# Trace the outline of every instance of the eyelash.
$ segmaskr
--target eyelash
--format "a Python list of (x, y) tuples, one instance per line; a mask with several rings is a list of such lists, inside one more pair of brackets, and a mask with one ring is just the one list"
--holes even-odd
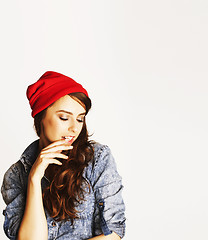
[[(61, 117), (59, 118), (63, 121), (67, 121), (69, 119)], [(83, 123), (85, 121), (83, 120), (77, 119), (78, 122)]]

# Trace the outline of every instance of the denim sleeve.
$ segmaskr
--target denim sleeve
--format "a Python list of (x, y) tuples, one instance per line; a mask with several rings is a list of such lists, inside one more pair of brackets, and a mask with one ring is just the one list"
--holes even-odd
[(21, 182), (21, 178), (20, 173), (21, 164), (22, 163), (18, 162), (17, 163), (12, 165), (7, 171), (4, 176), (3, 183), (1, 189), (1, 193), (4, 200), (7, 206), (3, 213), (5, 217), (4, 224), (4, 231), (6, 235), (9, 239), (15, 240), (17, 237), (18, 230), (20, 225), (24, 210), (25, 202), (25, 196), (23, 186)]
[(121, 176), (118, 174), (115, 161), (108, 146), (103, 145), (96, 154), (95, 159), (95, 163), (94, 167), (92, 185), (94, 190), (96, 202), (95, 215), (94, 214), (95, 231), (95, 235), (99, 235), (103, 233), (107, 235), (113, 232), (117, 233), (123, 239), (125, 232), (125, 207), (122, 196), (122, 190), (123, 188)]

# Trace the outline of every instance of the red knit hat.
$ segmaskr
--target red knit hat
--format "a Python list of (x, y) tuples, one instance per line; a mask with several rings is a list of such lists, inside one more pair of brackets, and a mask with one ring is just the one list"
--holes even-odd
[(68, 94), (76, 92), (81, 92), (88, 96), (88, 95), (87, 91), (83, 88), (81, 84), (78, 83), (71, 78), (59, 73), (51, 71), (47, 71), (42, 75), (38, 81), (31, 85), (27, 87), (27, 97), (29, 101), (32, 111), (32, 117), (46, 108), (54, 102), (60, 98)]

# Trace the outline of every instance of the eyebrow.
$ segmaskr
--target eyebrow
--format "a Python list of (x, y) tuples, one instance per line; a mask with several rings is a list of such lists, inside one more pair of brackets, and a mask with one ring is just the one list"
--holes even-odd
[[(65, 110), (60, 110), (55, 112), (63, 112), (68, 114), (73, 115), (73, 113)], [(78, 114), (78, 116), (83, 115), (85, 115), (87, 113), (85, 112)]]

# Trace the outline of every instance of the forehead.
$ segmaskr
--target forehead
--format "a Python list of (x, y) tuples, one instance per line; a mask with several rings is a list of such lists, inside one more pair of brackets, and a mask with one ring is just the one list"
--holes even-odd
[(68, 95), (66, 95), (60, 98), (51, 105), (48, 109), (50, 111), (56, 111), (63, 110), (68, 111), (74, 113), (81, 113), (85, 112), (85, 108), (77, 101), (73, 99), (73, 98)]

